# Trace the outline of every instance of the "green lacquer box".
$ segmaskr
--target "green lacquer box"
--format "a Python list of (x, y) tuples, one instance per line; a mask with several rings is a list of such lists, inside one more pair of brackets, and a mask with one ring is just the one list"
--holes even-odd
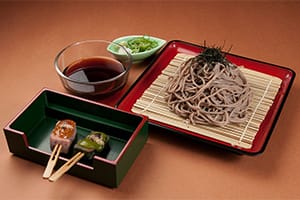
[[(65, 119), (71, 119), (75, 121), (77, 125), (77, 141), (84, 137), (92, 131), (101, 131), (110, 136), (110, 138), (107, 149), (99, 155), (94, 156), (93, 160), (88, 160), (82, 159), (67, 172), (70, 174), (100, 184), (112, 187), (118, 187), (145, 144), (148, 136), (148, 128), (147, 117), (134, 114), (81, 98), (47, 89), (42, 89), (21, 112), (4, 127), (4, 131), (10, 152), (21, 157), (46, 166), (51, 153), (49, 136), (52, 130), (58, 120)], [(61, 155), (56, 165), (55, 169), (57, 169), (65, 163), (68, 159), (72, 157), (72, 151), (67, 155)]]

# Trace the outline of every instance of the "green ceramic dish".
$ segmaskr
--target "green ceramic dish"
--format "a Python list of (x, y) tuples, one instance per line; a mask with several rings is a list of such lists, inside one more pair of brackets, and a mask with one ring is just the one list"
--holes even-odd
[[(141, 62), (154, 54), (165, 45), (166, 41), (162, 39), (150, 36), (136, 35), (132, 35), (130, 36), (126, 36), (120, 37), (112, 41), (114, 42), (122, 45), (126, 45), (127, 42), (132, 41), (138, 39), (143, 39), (156, 44), (154, 47), (151, 47), (147, 50), (141, 50), (141, 52), (135, 52), (127, 46), (126, 48), (131, 55), (132, 57), (132, 61), (135, 63)], [(109, 45), (107, 49), (110, 52), (116, 57), (119, 59), (122, 59), (122, 54), (123, 56), (124, 52), (120, 51), (120, 49), (112, 45)]]

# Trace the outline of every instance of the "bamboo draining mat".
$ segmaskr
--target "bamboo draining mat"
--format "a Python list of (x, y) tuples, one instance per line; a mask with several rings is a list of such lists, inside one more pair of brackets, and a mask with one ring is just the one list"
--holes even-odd
[(233, 146), (248, 149), (252, 147), (253, 142), (261, 124), (273, 102), (274, 99), (280, 87), (282, 80), (276, 77), (242, 67), (240, 68), (246, 77), (254, 95), (250, 107), (251, 113), (248, 121), (242, 124), (229, 124), (223, 127), (218, 127), (206, 125), (193, 125), (187, 122), (182, 118), (170, 111), (164, 98), (166, 86), (169, 77), (174, 75), (183, 62), (192, 57), (191, 55), (183, 54), (180, 53), (175, 56), (168, 65), (150, 86), (146, 89), (141, 97), (136, 101), (131, 110), (133, 112), (148, 116), (150, 119), (158, 121), (202, 135), (224, 142), (231, 144)]

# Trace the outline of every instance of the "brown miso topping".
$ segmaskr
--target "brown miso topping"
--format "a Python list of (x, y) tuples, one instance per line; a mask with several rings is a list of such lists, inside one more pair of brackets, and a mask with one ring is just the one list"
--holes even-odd
[(58, 121), (55, 127), (51, 133), (61, 138), (67, 139), (72, 137), (73, 134), (74, 136), (76, 125), (76, 123), (74, 121), (70, 120), (60, 120), (62, 121)]

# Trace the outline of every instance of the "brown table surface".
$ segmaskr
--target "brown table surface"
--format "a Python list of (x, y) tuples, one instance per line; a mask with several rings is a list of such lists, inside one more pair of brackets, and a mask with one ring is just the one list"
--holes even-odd
[[(39, 2), (0, 3), (0, 73), (1, 101), (0, 124), (3, 128), (8, 122), (41, 88), (45, 87), (65, 92), (54, 70), (53, 61), (56, 54), (64, 46), (75, 41), (89, 39), (99, 39), (112, 40), (117, 37), (126, 35), (139, 34), (153, 35), (170, 41), (177, 39), (199, 44), (203, 43), (221, 45), (225, 42), (225, 48), (232, 46), (231, 53), (288, 67), (298, 73), (300, 69), (299, 49), (300, 45), (300, 2), (292, 1), (281, 2), (275, 1), (212, 1), (118, 1), (76, 2), (43, 3)], [(191, 141), (157, 128), (150, 128), (148, 140), (142, 151), (119, 187), (112, 189), (72, 176), (66, 175), (54, 184), (42, 179), (44, 167), (10, 154), (3, 133), (0, 138), (0, 178), (0, 199), (151, 199), (300, 199), (300, 133), (300, 109), (299, 104), (300, 82), (297, 77), (266, 149), (263, 154), (255, 156), (239, 156), (218, 148)], [(135, 81), (136, 77), (146, 68), (147, 63), (133, 66), (127, 87)]]

